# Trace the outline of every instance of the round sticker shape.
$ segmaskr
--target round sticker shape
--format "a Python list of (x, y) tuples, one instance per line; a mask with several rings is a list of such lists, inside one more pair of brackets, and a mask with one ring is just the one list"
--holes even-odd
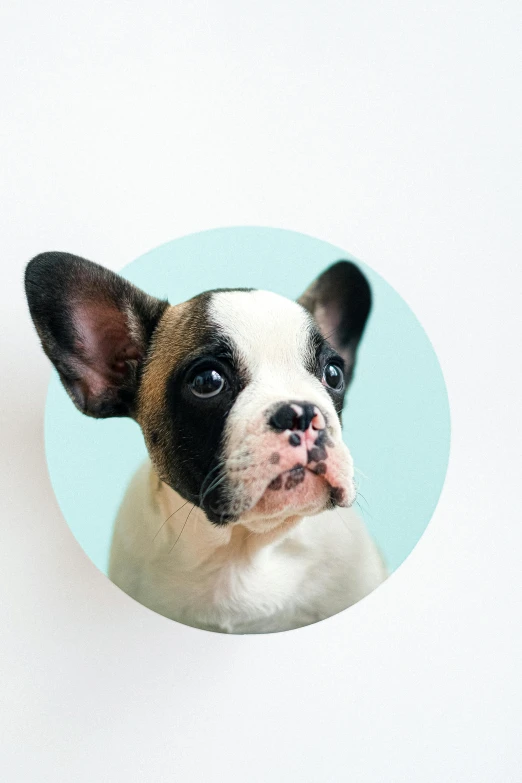
[[(296, 301), (323, 272), (341, 259), (353, 263), (363, 275), (371, 291), (371, 308), (357, 351), (355, 367), (344, 402), (342, 437), (352, 457), (357, 491), (354, 507), (390, 573), (399, 567), (419, 540), (434, 513), (445, 479), (450, 447), (450, 418), (447, 392), (437, 356), (420, 322), (405, 301), (377, 272), (342, 249), (321, 240), (292, 231), (260, 227), (233, 227), (200, 232), (165, 243), (128, 264), (118, 274), (152, 296), (176, 305), (213, 289), (260, 289)], [(64, 517), (82, 548), (98, 568), (108, 574), (114, 522), (131, 478), (147, 458), (147, 447), (140, 427), (132, 418), (90, 418), (77, 411), (55, 372), (49, 386), (45, 415), (45, 447), (51, 481)], [(271, 444), (283, 430), (295, 442), (316, 437), (322, 426), (319, 407), (308, 408), (292, 403), (271, 413)], [(218, 396), (225, 383), (217, 367), (202, 367), (191, 380), (194, 399)], [(252, 301), (250, 317), (239, 321), (245, 330), (254, 329), (256, 319), (271, 318), (271, 303), (257, 294)], [(333, 399), (342, 378), (335, 361), (325, 365), (318, 379)], [(216, 298), (215, 316), (230, 325), (236, 301), (223, 294)], [(305, 470), (295, 470), (279, 483), (297, 493)], [(317, 475), (328, 470), (321, 458), (323, 443), (310, 442), (317, 461), (310, 463)], [(278, 461), (277, 449), (266, 458)], [(285, 326), (281, 326), (280, 339), (285, 340)], [(276, 490), (279, 479), (271, 481)]]

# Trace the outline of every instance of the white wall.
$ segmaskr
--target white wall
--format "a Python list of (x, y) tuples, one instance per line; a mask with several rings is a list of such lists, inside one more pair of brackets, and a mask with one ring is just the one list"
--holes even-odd
[[(516, 2), (332, 2), (188, 2), (160, 0), (75, 3), (29, 0), (1, 4), (0, 161), (1, 310), (2, 316), (0, 580), (1, 768), (7, 781), (342, 781), (373, 782), (520, 781), (522, 773), (521, 733), (520, 404), (520, 217), (521, 151), (520, 3)], [(300, 230), (334, 242), (373, 266), (404, 296), (430, 334), (445, 373), (454, 420), (450, 471), (435, 518), (414, 553), (385, 586), (351, 610), (316, 626), (281, 635), (229, 638), (179, 626), (132, 602), (95, 569), (71, 536), (50, 489), (43, 450), (42, 415), (50, 370), (27, 317), (21, 282), (25, 261), (41, 250), (66, 249), (116, 268), (161, 242), (198, 229), (233, 224), (263, 224)]]

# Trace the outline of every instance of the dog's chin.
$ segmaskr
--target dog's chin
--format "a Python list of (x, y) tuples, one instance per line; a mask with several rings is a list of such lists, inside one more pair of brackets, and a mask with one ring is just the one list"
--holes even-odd
[(323, 477), (315, 475), (308, 470), (304, 469), (294, 478), (292, 470), (282, 474), (270, 483), (261, 497), (249, 513), (250, 515), (268, 517), (279, 516), (283, 513), (297, 514), (317, 512), (324, 508), (328, 501), (329, 495), (329, 486)]

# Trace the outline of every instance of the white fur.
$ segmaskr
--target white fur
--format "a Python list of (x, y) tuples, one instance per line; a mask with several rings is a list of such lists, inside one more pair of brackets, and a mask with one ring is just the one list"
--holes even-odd
[[(200, 509), (189, 504), (158, 479), (149, 461), (133, 478), (116, 520), (109, 571), (110, 578), (136, 600), (161, 614), (191, 626), (229, 633), (262, 633), (292, 629), (324, 619), (357, 602), (387, 577), (383, 561), (360, 519), (350, 507), (323, 511), (331, 486), (342, 486), (347, 507), (354, 501), (353, 465), (333, 404), (321, 381), (305, 369), (312, 320), (301, 306), (274, 294), (257, 291), (220, 293), (213, 296), (209, 316), (229, 338), (250, 379), (229, 413), (225, 431), (225, 469), (239, 521), (221, 526), (212, 525)], [(270, 431), (265, 414), (272, 404), (287, 400), (308, 401), (324, 413), (330, 443), (324, 480), (307, 471), (307, 484), (291, 491), (269, 492), (272, 506), (263, 505), (266, 487), (280, 472), (292, 468), (298, 452), (288, 444), (288, 436)], [(277, 449), (282, 458), (274, 465), (268, 458)]]
[[(229, 483), (234, 494), (233, 503), (234, 509), (242, 513), (249, 511), (279, 470), (266, 462), (264, 451), (270, 450), (267, 443), (265, 411), (273, 404), (287, 400), (307, 401), (318, 406), (328, 417), (328, 434), (335, 443), (335, 453), (331, 454), (329, 464), (336, 466), (349, 502), (354, 501), (353, 464), (349, 451), (342, 439), (341, 427), (331, 399), (321, 382), (307, 371), (305, 365), (310, 348), (311, 319), (307, 312), (298, 304), (278, 295), (264, 291), (247, 292), (225, 292), (213, 296), (209, 316), (231, 340), (242, 363), (248, 370), (251, 380), (238, 397), (228, 418), (225, 432), (226, 456), (230, 470)], [(323, 508), (322, 502), (320, 507), (306, 509), (307, 513), (316, 513)], [(256, 520), (256, 525), (266, 529), (266, 520)], [(245, 522), (252, 525), (252, 513)], [(241, 465), (241, 474), (236, 470)]]
[(268, 381), (285, 379), (309, 378), (303, 367), (309, 348), (308, 336), (311, 328), (311, 319), (307, 312), (298, 304), (282, 296), (262, 290), (246, 291), (230, 291), (213, 294), (208, 315), (221, 329), (229, 335), (253, 375), (267, 367), (272, 369)]
[(170, 514), (183, 505), (183, 499), (164, 484), (160, 485), (148, 461), (137, 473), (132, 481), (117, 517), (112, 548), (109, 575), (111, 580), (139, 602), (162, 615), (194, 627), (229, 633), (264, 633), (293, 629), (324, 619), (355, 603), (376, 588), (387, 576), (379, 553), (354, 509), (337, 509), (300, 520), (292, 520), (275, 534), (256, 534), (239, 524), (220, 527), (212, 526), (201, 511), (188, 504), (165, 523)]

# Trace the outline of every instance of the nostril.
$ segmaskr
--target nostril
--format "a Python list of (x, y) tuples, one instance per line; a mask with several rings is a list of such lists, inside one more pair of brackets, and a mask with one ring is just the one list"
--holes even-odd
[(317, 407), (314, 407), (314, 415), (311, 421), (311, 425), (314, 430), (324, 430), (326, 426), (325, 418), (321, 412)]
[(292, 407), (295, 413), (295, 415), (292, 429), (301, 431), (303, 432), (307, 430), (314, 416), (314, 406), (306, 402), (301, 403), (291, 403), (290, 407)]
[(284, 403), (278, 407), (269, 418), (269, 424), (275, 431), (282, 432), (288, 430), (305, 432), (311, 425), (314, 430), (325, 429), (325, 423), (324, 417), (317, 407), (309, 403), (305, 402), (293, 403)]
[(279, 407), (272, 415), (269, 420), (270, 426), (277, 431), (281, 432), (294, 429), (294, 422), (297, 414), (290, 404), (284, 404)]

